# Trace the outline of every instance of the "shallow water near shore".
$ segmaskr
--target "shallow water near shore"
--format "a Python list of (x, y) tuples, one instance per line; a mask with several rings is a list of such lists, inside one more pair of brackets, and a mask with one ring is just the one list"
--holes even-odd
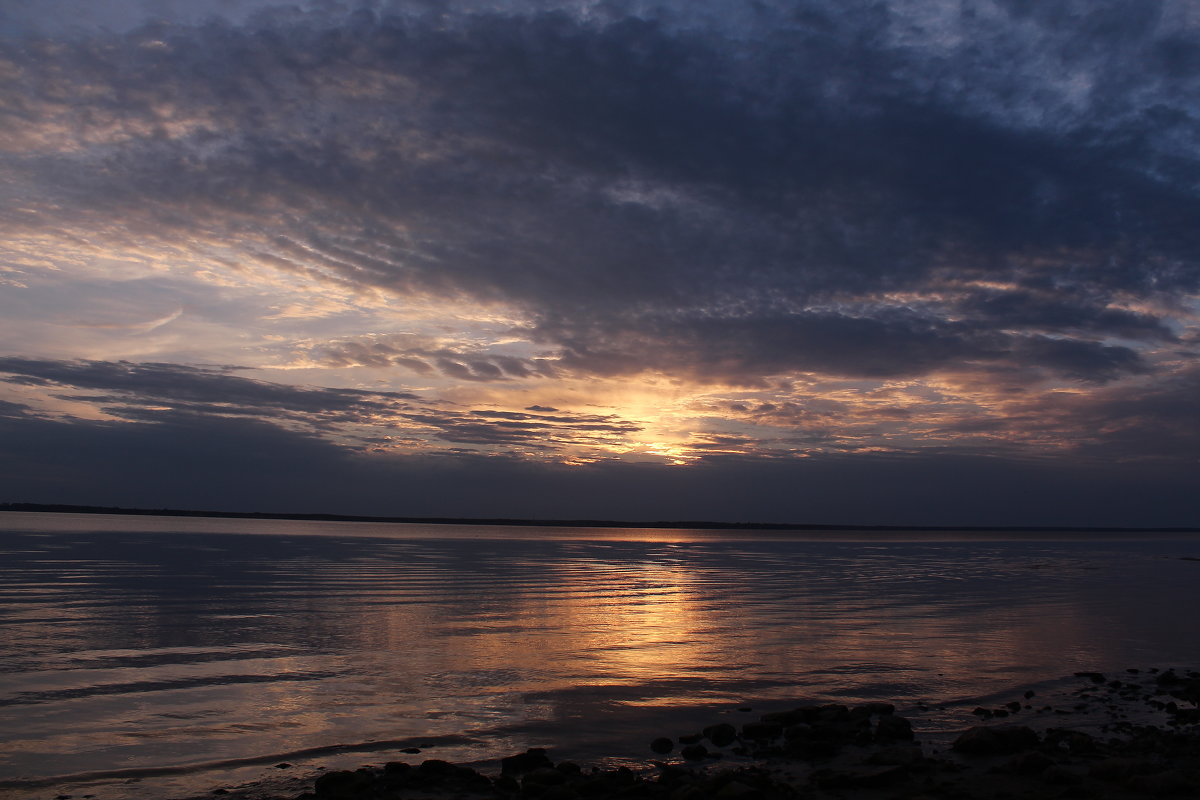
[(300, 780), (318, 765), (345, 766), (404, 758), (481, 762), (537, 745), (580, 760), (645, 757), (648, 739), (723, 718), (809, 702), (892, 701), (930, 732), (962, 726), (973, 705), (1029, 685), (1049, 693), (1073, 671), (1200, 665), (1200, 537), (1184, 534), (770, 532), (500, 527), (0, 513), (0, 793), (25, 798), (93, 794), (99, 799), (180, 796), (285, 773)]

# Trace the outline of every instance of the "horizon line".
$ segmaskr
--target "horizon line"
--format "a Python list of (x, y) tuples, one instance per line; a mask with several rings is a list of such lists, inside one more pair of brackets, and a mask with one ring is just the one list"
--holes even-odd
[(0, 511), (54, 513), (79, 513), (103, 515), (197, 517), (412, 524), (559, 527), (645, 528), (666, 529), (879, 531), (1001, 531), (1092, 532), (1200, 532), (1200, 527), (1176, 526), (1161, 526), (995, 525), (867, 525), (845, 523), (739, 522), (704, 520), (653, 520), (555, 519), (492, 517), (440, 517), (359, 515), (315, 512), (280, 512), (178, 509), (161, 508), (154, 509), (77, 504), (0, 502)]

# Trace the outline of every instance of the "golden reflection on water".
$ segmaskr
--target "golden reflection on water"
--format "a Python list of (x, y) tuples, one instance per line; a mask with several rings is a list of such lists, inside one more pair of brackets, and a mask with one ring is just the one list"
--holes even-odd
[(623, 714), (658, 715), (675, 706), (872, 699), (911, 703), (977, 696), (1025, 681), (1085, 669), (1132, 666), (1189, 641), (1185, 622), (1163, 612), (1145, 586), (1198, 600), (1193, 565), (1120, 548), (1080, 560), (1079, 550), (994, 544), (746, 540), (675, 531), (586, 536), (577, 530), (556, 540), (511, 530), (492, 538), (366, 538), (283, 535), (231, 538), (225, 534), (114, 534), (100, 544), (84, 536), (64, 552), (32, 541), (0, 566), (8, 593), (0, 597), (12, 636), (0, 644), (0, 658), (10, 667), (0, 709), (0, 774), (42, 774), (119, 766), (191, 763), (346, 743), (475, 732), (494, 750), (540, 743), (531, 731), (554, 731), (559, 738)]

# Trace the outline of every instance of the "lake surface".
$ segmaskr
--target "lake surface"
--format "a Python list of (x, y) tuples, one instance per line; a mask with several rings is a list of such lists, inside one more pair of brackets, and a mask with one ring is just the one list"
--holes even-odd
[(556, 757), (645, 759), (650, 738), (689, 732), (696, 725), (808, 702), (890, 700), (929, 734), (966, 724), (973, 706), (1032, 685), (1049, 692), (1073, 671), (1200, 665), (1200, 539), (1196, 535), (856, 533), (531, 528), (8, 513), (0, 513), (0, 792), (17, 797), (162, 798), (258, 780), (308, 780), (316, 768), (430, 758), (482, 763), (531, 746), (551, 746)]

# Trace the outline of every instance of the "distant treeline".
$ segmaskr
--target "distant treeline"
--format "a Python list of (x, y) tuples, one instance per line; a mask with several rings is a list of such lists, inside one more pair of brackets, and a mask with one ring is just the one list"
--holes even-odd
[(1175, 527), (1142, 528), (1130, 527), (1027, 526), (948, 526), (870, 525), (754, 522), (727, 522), (682, 520), (628, 521), (581, 519), (527, 519), (505, 518), (376, 516), (312, 513), (217, 511), (178, 509), (141, 509), (103, 506), (29, 503), (0, 503), (0, 511), (55, 513), (75, 513), (144, 516), (192, 517), (395, 523), (566, 527), (711, 529), (728, 530), (831, 531), (988, 531), (1107, 532), (1197, 532), (1197, 528)]

